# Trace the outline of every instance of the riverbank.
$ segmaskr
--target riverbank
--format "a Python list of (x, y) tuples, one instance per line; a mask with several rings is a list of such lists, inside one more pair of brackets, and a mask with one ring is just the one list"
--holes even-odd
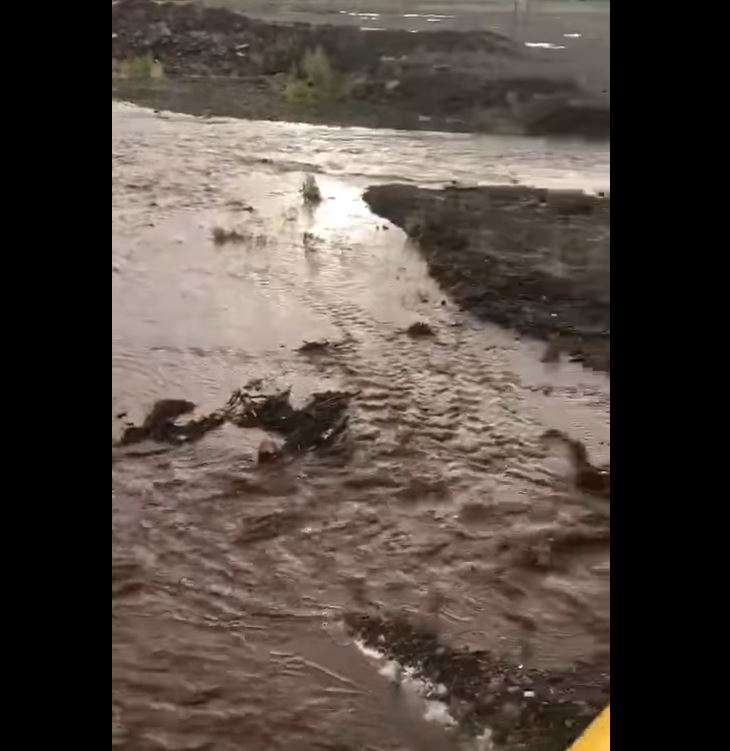
[[(470, 132), (576, 136), (607, 140), (611, 120), (605, 103), (568, 77), (545, 76), (526, 66), (527, 53), (507, 37), (491, 31), (433, 31), (413, 33), (403, 29), (381, 30), (374, 26), (346, 26), (272, 23), (220, 8), (203, 8), (193, 4), (154, 3), (149, 0), (121, 0), (112, 7), (112, 96), (148, 106), (192, 113), (341, 125)], [(303, 62), (308, 51), (323, 49), (328, 64), (324, 76), (307, 73)], [(146, 57), (159, 61), (159, 78), (152, 80), (143, 73), (130, 75), (130, 62)]]
[(550, 342), (543, 360), (557, 362), (561, 357), (585, 363), (599, 370), (610, 370), (610, 199), (578, 192), (552, 191), (516, 186), (431, 190), (402, 185), (387, 185), (368, 188), (363, 197), (373, 211), (401, 227), (411, 237), (416, 240), (427, 261), (430, 273), (458, 304), (479, 317)]

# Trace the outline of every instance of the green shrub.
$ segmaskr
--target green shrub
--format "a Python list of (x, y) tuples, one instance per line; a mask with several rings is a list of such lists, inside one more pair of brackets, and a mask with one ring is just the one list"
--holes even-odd
[(284, 94), (286, 100), (289, 104), (302, 105), (309, 105), (314, 104), (316, 100), (313, 92), (307, 82), (294, 76), (290, 77), (285, 87)]
[(306, 50), (299, 64), (294, 64), (290, 71), (284, 93), (286, 100), (293, 104), (311, 105), (321, 102), (337, 101), (345, 94), (345, 79), (343, 75), (334, 69), (326, 53), (320, 45), (314, 51)]
[(151, 54), (146, 55), (122, 60), (120, 64), (120, 74), (123, 78), (138, 79), (145, 79), (162, 78), (164, 74), (162, 63), (155, 61)]
[(322, 199), (321, 193), (318, 185), (313, 175), (309, 174), (304, 180), (300, 190), (305, 204), (314, 204), (319, 203)]

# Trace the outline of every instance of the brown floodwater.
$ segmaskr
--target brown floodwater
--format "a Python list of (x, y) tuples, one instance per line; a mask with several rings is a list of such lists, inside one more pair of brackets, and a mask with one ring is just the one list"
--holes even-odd
[[(128, 421), (139, 423), (157, 398), (191, 399), (201, 414), (222, 406), (233, 390), (258, 377), (268, 390), (291, 386), (294, 402), (330, 388), (356, 392), (345, 444), (336, 452), (310, 452), (293, 461), (258, 466), (255, 454), (263, 433), (226, 425), (193, 444), (174, 447), (148, 444), (112, 449), (112, 745), (132, 749), (435, 749), (456, 747), (446, 708), (436, 709), (409, 688), (396, 691), (382, 663), (347, 634), (341, 618), (349, 609), (395, 612), (430, 623), (448, 644), (485, 649), (514, 664), (558, 670), (608, 654), (609, 543), (586, 536), (550, 567), (523, 566), (509, 552), (581, 529), (609, 513), (604, 501), (574, 494), (565, 458), (548, 453), (538, 438), (546, 428), (559, 428), (584, 441), (595, 463), (609, 461), (609, 379), (573, 364), (541, 364), (541, 345), (472, 319), (443, 296), (405, 233), (371, 214), (360, 196), (367, 185), (393, 179), (434, 186), (451, 178), (607, 189), (608, 150), (599, 146), (534, 139), (379, 131), (193, 118), (112, 103), (112, 439), (118, 439)], [(304, 209), (298, 190), (305, 172), (315, 172), (324, 200), (315, 209)], [(413, 339), (403, 332), (416, 320), (427, 321), (437, 333), (433, 339)], [(303, 340), (342, 343), (323, 355), (298, 353)], [(240, 242), (214, 244), (214, 228), (239, 232)]]

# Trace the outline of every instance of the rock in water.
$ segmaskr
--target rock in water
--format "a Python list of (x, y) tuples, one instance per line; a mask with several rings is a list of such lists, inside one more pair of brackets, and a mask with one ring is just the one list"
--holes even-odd
[(260, 464), (272, 462), (278, 457), (279, 449), (277, 445), (273, 440), (266, 438), (261, 441), (258, 450), (258, 463)]

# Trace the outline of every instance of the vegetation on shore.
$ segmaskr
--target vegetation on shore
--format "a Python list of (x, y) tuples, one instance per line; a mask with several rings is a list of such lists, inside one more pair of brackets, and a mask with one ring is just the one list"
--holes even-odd
[(300, 62), (292, 65), (284, 90), (284, 96), (287, 102), (300, 105), (311, 106), (319, 103), (337, 101), (343, 98), (346, 92), (346, 77), (334, 68), (327, 54), (320, 45), (314, 50), (306, 50)]
[(151, 54), (121, 60), (119, 64), (119, 76), (123, 78), (139, 80), (160, 79), (164, 77), (164, 69), (162, 63), (154, 59)]

